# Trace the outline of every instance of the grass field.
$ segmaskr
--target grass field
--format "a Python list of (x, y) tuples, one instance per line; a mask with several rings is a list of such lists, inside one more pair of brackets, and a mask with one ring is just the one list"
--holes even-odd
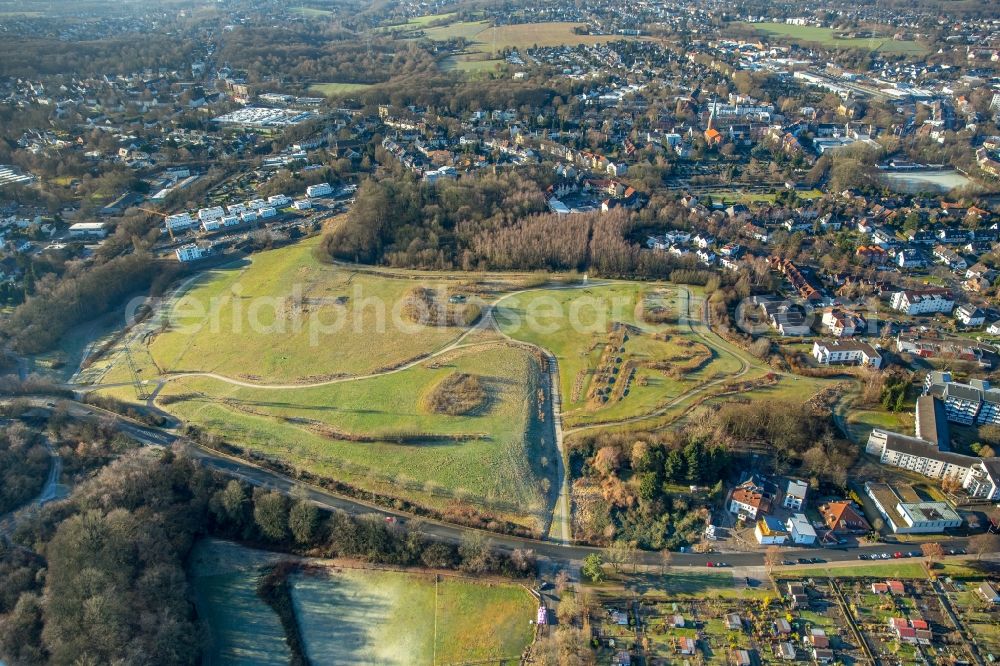
[(763, 32), (770, 37), (786, 41), (804, 44), (815, 44), (829, 48), (859, 49), (869, 51), (878, 51), (889, 54), (922, 55), (928, 53), (927, 48), (918, 42), (894, 40), (890, 37), (868, 38), (837, 38), (834, 29), (808, 26), (787, 25), (783, 23), (764, 22), (760, 23), (744, 23), (739, 25)]
[(292, 595), (308, 655), (314, 664), (449, 664), (487, 661), (493, 663), (505, 658), (516, 661), (534, 636), (529, 620), (534, 617), (535, 602), (526, 590), (514, 584), (497, 585), (444, 577), (438, 582), (431, 576), (399, 572), (329, 568), (324, 574), (298, 574), (293, 578)]
[(310, 92), (326, 96), (345, 94), (363, 91), (373, 86), (371, 84), (355, 83), (338, 83), (331, 82), (327, 83), (317, 83), (310, 85), (309, 90)]
[(886, 560), (878, 563), (837, 566), (804, 567), (793, 569), (781, 569), (774, 572), (775, 577), (827, 577), (846, 578), (869, 577), (886, 577), (916, 579), (926, 578), (927, 574), (921, 562), (913, 560), (902, 561), (896, 560)]
[(415, 282), (354, 272), (318, 262), (311, 253), (317, 238), (254, 255), (251, 261), (238, 267), (216, 269), (206, 272), (174, 306), (167, 331), (155, 337), (148, 348), (158, 372), (207, 371), (254, 382), (305, 383), (343, 374), (366, 374), (410, 360), (440, 348), (463, 332), (453, 327), (420, 326), (404, 320), (398, 314), (402, 301)]
[(285, 642), (284, 631), (277, 616), (256, 594), (257, 580), (262, 568), (281, 559), (281, 555), (248, 549), (233, 543), (209, 539), (199, 542), (194, 549), (191, 559), (192, 584), (195, 589), (199, 615), (204, 618), (209, 630), (209, 645), (204, 663), (216, 666), (222, 664), (288, 665), (291, 654)]
[(533, 47), (570, 46), (601, 43), (621, 37), (602, 35), (577, 35), (572, 30), (580, 24), (569, 22), (553, 22), (518, 24), (493, 27), (487, 21), (457, 22), (444, 26), (429, 28), (424, 31), (424, 38), (439, 41), (458, 38), (463, 38), (472, 42), (469, 51), (492, 54), (505, 49), (525, 49)]
[[(555, 462), (542, 466), (542, 457), (554, 461), (557, 454), (543, 425), (537, 421), (534, 390), (538, 374), (537, 364), (527, 351), (506, 346), (455, 351), (426, 364), (394, 374), (318, 387), (279, 391), (235, 386), (211, 378), (187, 378), (168, 384), (160, 397), (181, 396), (165, 407), (180, 418), (217, 433), (247, 449), (279, 458), (301, 469), (437, 506), (459, 496), (522, 516), (529, 512), (541, 518), (547, 505), (539, 480), (555, 474)], [(486, 406), (468, 415), (457, 416), (429, 413), (422, 404), (425, 392), (455, 370), (479, 376), (489, 397)], [(400, 443), (397, 435), (421, 433)], [(359, 434), (372, 441), (350, 441)]]
[(863, 410), (853, 411), (853, 409), (847, 419), (847, 423), (851, 436), (854, 441), (862, 442), (866, 441), (873, 428), (881, 428), (896, 432), (907, 433), (913, 432), (914, 426), (914, 418), (911, 412), (901, 412), (897, 413), (883, 411)]
[(301, 7), (295, 7), (291, 9), (293, 13), (312, 18), (322, 18), (332, 16), (334, 12), (332, 11), (309, 7)]
[[(314, 664), (449, 664), (471, 662), (495, 662), (503, 658), (516, 660), (534, 636), (530, 620), (535, 616), (536, 602), (525, 589), (513, 583), (496, 584), (455, 577), (443, 577), (436, 584), (434, 576), (414, 573), (340, 568), (330, 562), (312, 560), (317, 569), (291, 577), (292, 599), (308, 656)], [(284, 555), (247, 548), (232, 542), (208, 539), (198, 542), (192, 554), (190, 569), (199, 612), (208, 626), (210, 645), (205, 664), (288, 664), (290, 655), (279, 618), (256, 594), (257, 580), (264, 569), (283, 559)]]
[(398, 23), (380, 27), (375, 29), (375, 32), (388, 32), (402, 30), (418, 29), (435, 22), (446, 21), (457, 15), (453, 12), (421, 16), (412, 18), (404, 23)]
[[(564, 422), (568, 427), (627, 418), (648, 413), (685, 391), (707, 380), (737, 371), (740, 363), (728, 355), (720, 355), (709, 349), (683, 325), (653, 325), (643, 322), (637, 309), (641, 301), (660, 302), (675, 310), (680, 306), (671, 302), (677, 290), (635, 283), (614, 283), (610, 285), (574, 290), (540, 290), (501, 301), (495, 317), (505, 333), (549, 350), (557, 357), (559, 364)], [(615, 396), (603, 403), (591, 399), (591, 392), (601, 373), (602, 357), (609, 342), (610, 327), (617, 322), (637, 328), (622, 345), (625, 351), (615, 353), (615, 372), (624, 373), (632, 363), (636, 374), (628, 384), (627, 394)], [(711, 355), (700, 367), (673, 377), (668, 370), (704, 353)], [(650, 362), (668, 365), (664, 370), (649, 367)]]
[[(726, 204), (739, 203), (774, 203), (776, 195), (772, 193), (748, 192), (741, 190), (715, 190), (705, 193), (705, 196), (711, 196), (713, 202)], [(816, 199), (822, 197), (822, 193), (818, 190), (814, 189), (813, 190), (801, 191), (796, 192), (797, 196), (802, 199)]]

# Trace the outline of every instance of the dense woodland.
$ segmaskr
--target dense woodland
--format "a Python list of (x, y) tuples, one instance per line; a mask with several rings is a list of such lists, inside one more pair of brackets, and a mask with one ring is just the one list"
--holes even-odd
[(18, 423), (0, 425), (0, 516), (23, 505), (38, 495), (44, 484), (50, 464), (49, 456), (37, 433)]
[(52, 349), (67, 331), (73, 327), (106, 313), (123, 302), (127, 296), (159, 291), (179, 273), (177, 264), (155, 261), (146, 252), (138, 252), (114, 258), (88, 269), (80, 266), (61, 275), (49, 274), (32, 287), (33, 294), (4, 321), (0, 330), (9, 339), (16, 350), (22, 353), (37, 353)]
[(640, 225), (647, 224), (637, 215), (625, 210), (564, 216), (548, 213), (539, 182), (510, 171), (425, 185), (407, 174), (365, 181), (358, 191), (356, 204), (343, 222), (328, 233), (321, 244), (324, 252), (332, 258), (404, 267), (433, 268), (547, 270), (593, 270), (603, 275), (667, 277), (673, 269), (692, 267), (692, 263), (659, 253), (642, 252), (640, 246), (629, 238)]

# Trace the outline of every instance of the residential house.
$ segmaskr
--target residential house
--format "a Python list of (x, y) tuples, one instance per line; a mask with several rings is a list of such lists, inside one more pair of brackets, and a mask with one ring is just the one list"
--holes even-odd
[(916, 270), (924, 268), (929, 264), (925, 254), (917, 248), (905, 248), (896, 253), (896, 264), (902, 269)]
[(730, 496), (729, 511), (745, 519), (755, 520), (759, 515), (770, 511), (773, 494), (769, 490), (766, 483), (760, 480), (756, 476), (752, 476), (740, 484), (733, 490)]
[(862, 342), (854, 341), (816, 341), (813, 346), (812, 355), (820, 365), (851, 364), (873, 367), (877, 369), (881, 367), (882, 357), (872, 346)]
[(830, 333), (836, 337), (850, 337), (857, 333), (865, 330), (867, 326), (866, 320), (860, 314), (834, 307), (829, 307), (824, 309), (822, 317), (822, 323)]
[(208, 250), (194, 243), (190, 243), (177, 248), (175, 251), (175, 255), (180, 262), (189, 262), (196, 261), (203, 258), (208, 254)]
[(822, 518), (828, 529), (833, 532), (848, 533), (864, 533), (872, 530), (869, 524), (855, 504), (849, 500), (838, 500), (829, 502), (820, 506), (819, 511)]
[(805, 481), (796, 479), (790, 479), (787, 484), (782, 506), (793, 511), (799, 511), (803, 507), (808, 491), (808, 485)]
[(933, 253), (936, 261), (945, 265), (952, 270), (957, 271), (965, 271), (968, 266), (964, 258), (951, 248), (943, 245), (939, 245), (934, 248)]
[(784, 544), (789, 537), (789, 532), (785, 529), (785, 525), (778, 519), (772, 516), (763, 516), (757, 519), (754, 533), (758, 543), (762, 545), (779, 545)]
[(788, 518), (785, 525), (792, 542), (798, 545), (809, 545), (815, 543), (817, 538), (817, 534), (814, 528), (804, 514), (800, 513), (795, 513)]
[(955, 309), (954, 314), (956, 320), (966, 327), (973, 328), (983, 326), (985, 322), (985, 312), (973, 305), (969, 304), (963, 304)]

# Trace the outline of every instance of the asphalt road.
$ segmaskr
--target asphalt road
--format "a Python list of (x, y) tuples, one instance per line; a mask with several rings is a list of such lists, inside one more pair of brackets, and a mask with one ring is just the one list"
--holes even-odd
[[(464, 535), (471, 532), (483, 532), (495, 547), (508, 551), (517, 548), (531, 548), (538, 556), (559, 564), (577, 564), (588, 555), (603, 550), (598, 548), (503, 535), (443, 522), (420, 518), (350, 497), (339, 495), (233, 457), (185, 441), (184, 445), (189, 455), (209, 468), (259, 487), (275, 490), (294, 497), (308, 500), (323, 508), (343, 511), (355, 515), (374, 514), (393, 519), (399, 524), (407, 525), (430, 537), (451, 542), (460, 542)], [(147, 445), (165, 447), (179, 442), (182, 438), (173, 432), (143, 425), (121, 416), (90, 405), (48, 397), (29, 397), (28, 401), (32, 406), (46, 408), (58, 400), (67, 405), (70, 415), (83, 419), (111, 419), (118, 430)], [(892, 553), (920, 549), (912, 544), (880, 544), (851, 548), (781, 548), (782, 560), (795, 561), (799, 558), (819, 558), (826, 562), (858, 562), (858, 553)], [(673, 567), (707, 567), (707, 563), (724, 563), (729, 567), (745, 567), (764, 566), (764, 552), (731, 552), (706, 554), (674, 553), (670, 562)], [(662, 560), (658, 552), (639, 551), (638, 564), (659, 566)], [(968, 538), (950, 538), (939, 541), (945, 549), (967, 547)], [(777, 569), (792, 568), (779, 565)]]

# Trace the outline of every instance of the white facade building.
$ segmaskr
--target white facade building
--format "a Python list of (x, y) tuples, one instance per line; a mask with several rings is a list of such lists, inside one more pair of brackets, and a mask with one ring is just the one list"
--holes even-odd
[(955, 305), (954, 297), (947, 289), (931, 289), (902, 291), (893, 293), (890, 303), (893, 309), (911, 315), (935, 313), (951, 313)]
[(329, 195), (333, 192), (332, 187), (327, 183), (321, 183), (306, 187), (306, 195), (309, 197), (317, 197)]
[(178, 260), (182, 262), (189, 262), (198, 260), (206, 256), (207, 251), (195, 244), (191, 243), (180, 247), (175, 250), (175, 254)]
[(785, 508), (795, 511), (799, 511), (805, 503), (806, 496), (808, 491), (808, 484), (802, 480), (792, 479), (788, 481), (782, 505)]
[(69, 236), (72, 238), (104, 238), (107, 234), (107, 230), (104, 223), (96, 222), (81, 222), (73, 224), (69, 228)]
[(221, 206), (216, 206), (212, 207), (207, 207), (199, 210), (197, 216), (200, 221), (203, 222), (207, 220), (214, 220), (221, 219), (225, 214), (225, 209)]
[(754, 533), (758, 543), (762, 545), (779, 545), (784, 544), (789, 537), (789, 533), (781, 521), (771, 516), (764, 516), (757, 520)]
[(188, 212), (181, 213), (170, 215), (165, 218), (165, 228), (169, 230), (175, 231), (187, 229), (197, 224)]
[(813, 347), (812, 354), (818, 363), (823, 365), (840, 364), (855, 364), (880, 368), (882, 360), (881, 356), (872, 346), (862, 342), (854, 341), (815, 341)]
[(805, 515), (801, 513), (795, 513), (786, 520), (786, 528), (793, 543), (800, 545), (807, 545), (815, 543), (817, 537), (817, 533)]

